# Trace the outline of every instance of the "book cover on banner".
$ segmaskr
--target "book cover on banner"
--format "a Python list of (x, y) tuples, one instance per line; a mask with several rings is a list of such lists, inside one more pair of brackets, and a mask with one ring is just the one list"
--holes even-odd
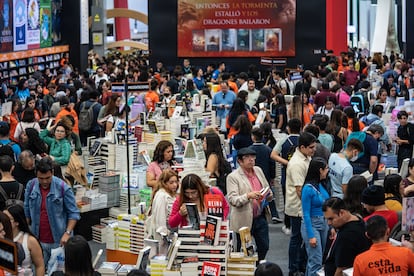
[(200, 217), (198, 211), (197, 204), (193, 203), (186, 203), (186, 205), (188, 216), (189, 223), (192, 227), (192, 229), (197, 230), (201, 229), (200, 228)]
[(252, 240), (251, 231), (249, 227), (241, 227), (239, 230), (240, 239), (241, 241), (241, 245), (243, 252), (245, 256), (253, 256), (254, 254), (254, 246)]
[(220, 276), (221, 266), (219, 263), (209, 262), (203, 262), (201, 275), (204, 276)]
[(208, 215), (206, 219), (206, 223), (204, 235), (204, 242), (205, 244), (217, 246), (219, 242), (220, 231), (221, 225), (221, 218), (219, 217)]

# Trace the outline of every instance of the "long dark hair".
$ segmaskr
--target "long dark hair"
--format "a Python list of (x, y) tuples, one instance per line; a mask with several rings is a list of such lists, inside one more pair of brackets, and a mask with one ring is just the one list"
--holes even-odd
[(384, 192), (392, 194), (393, 197), (395, 197), (395, 199), (401, 203), (402, 203), (402, 197), (399, 191), (400, 187), (400, 184), (402, 180), (402, 178), (400, 175), (396, 174), (390, 174), (384, 177)]
[(92, 255), (91, 250), (88, 243), (85, 238), (79, 235), (76, 235), (70, 238), (69, 238), (65, 246), (65, 275), (70, 276), (89, 276), (93, 275), (94, 270), (92, 266)]
[(36, 236), (32, 233), (28, 224), (26, 218), (23, 207), (21, 205), (15, 204), (8, 207), (7, 210), (10, 214), (14, 220), (14, 221), (18, 223), (18, 229), (24, 233), (27, 233), (32, 236), (39, 242), (39, 246), (41, 246), (39, 241)]
[(0, 212), (0, 222), (3, 226), (5, 233), (5, 238), (11, 240), (13, 240), (13, 235), (12, 228), (11, 224), (10, 219), (7, 215), (2, 212)]
[(358, 175), (354, 175), (348, 182), (347, 188), (344, 194), (344, 199), (343, 199), (346, 205), (348, 210), (352, 213), (360, 214), (361, 216), (364, 212), (364, 209), (361, 204), (361, 200), (362, 192), (367, 186), (367, 180), (362, 176)]
[(204, 194), (206, 194), (209, 192), (209, 188), (201, 179), (198, 175), (194, 174), (189, 174), (183, 178), (181, 182), (179, 198), (180, 202), (180, 206), (184, 203), (188, 202), (188, 199), (185, 194), (185, 190), (189, 189), (196, 190), (197, 190), (200, 203), (202, 204), (201, 209), (201, 211), (204, 211)]
[(234, 128), (240, 132), (237, 133), (242, 134), (251, 134), (252, 125), (248, 119), (245, 115), (240, 115), (234, 124)]
[(218, 162), (218, 169), (221, 176), (222, 172), (223, 168), (224, 170), (225, 161), (222, 148), (221, 141), (219, 137), (216, 133), (208, 133), (203, 137), (207, 140), (206, 141), (207, 148), (205, 152), (206, 160), (205, 166), (206, 168), (207, 164), (210, 154), (214, 154), (217, 156)]
[(240, 115), (245, 115), (246, 113), (246, 106), (244, 101), (240, 98), (236, 98), (234, 101), (232, 106), (229, 112), (228, 119), (229, 125), (232, 126)]
[(46, 145), (41, 138), (40, 139), (39, 133), (36, 129), (32, 128), (27, 128), (26, 127), (25, 132), (28, 137), (28, 143), (25, 145), (23, 145), (24, 149), (30, 150), (35, 156), (37, 154), (48, 153)]
[(315, 186), (316, 186), (320, 183), (325, 181), (321, 179), (320, 174), (321, 176), (320, 169), (324, 169), (328, 166), (326, 160), (320, 157), (316, 157), (311, 160), (306, 177), (305, 178), (304, 184), (311, 184)]

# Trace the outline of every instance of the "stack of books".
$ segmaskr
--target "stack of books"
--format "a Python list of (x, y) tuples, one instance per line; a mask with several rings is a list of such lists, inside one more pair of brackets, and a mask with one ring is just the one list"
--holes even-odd
[(230, 276), (235, 276), (246, 275), (253, 276), (256, 268), (256, 263), (258, 259), (257, 255), (250, 257), (244, 256), (244, 254), (242, 253), (236, 252), (232, 252), (227, 260), (227, 275)]
[(92, 178), (92, 187), (98, 187), (99, 185), (99, 177), (100, 175), (104, 175), (106, 172), (106, 163), (101, 160), (98, 161), (99, 158), (90, 157), (88, 160), (88, 176)]
[[(127, 145), (118, 144), (116, 145), (115, 162), (115, 170), (119, 171), (120, 172), (126, 172), (127, 170)], [(138, 159), (138, 148), (137, 144), (131, 145), (133, 144), (129, 144), (128, 146), (129, 152), (129, 168), (132, 173), (134, 165), (137, 165)]]
[(103, 276), (112, 276), (117, 274), (117, 272), (121, 266), (122, 265), (118, 262), (103, 262), (99, 268), (98, 271)]
[(117, 231), (118, 241), (118, 250), (130, 252), (130, 226), (132, 218), (132, 215), (123, 214), (118, 216), (118, 227)]
[(107, 164), (108, 168), (115, 168), (115, 144), (109, 143), (108, 141), (102, 140), (102, 144), (100, 150), (99, 156), (101, 156), (102, 160), (104, 160)]
[(106, 241), (106, 227), (103, 225), (100, 224), (92, 226), (92, 240), (98, 243), (105, 243)]
[(166, 256), (155, 256), (151, 259), (150, 260), (150, 275), (153, 276), (163, 276), (164, 270), (166, 269), (168, 261), (167, 262)]
[(192, 276), (198, 274), (199, 260), (197, 255), (192, 255), (194, 256), (185, 257), (182, 261), (181, 266), (180, 264), (181, 276)]
[(118, 248), (117, 228), (117, 224), (111, 224), (113, 225), (108, 225), (106, 231), (106, 249), (115, 250), (119, 249)]
[(119, 206), (120, 194), (120, 175), (118, 174), (107, 174), (99, 176), (99, 192), (103, 194), (106, 194), (108, 199), (107, 202), (107, 207)]
[(131, 220), (130, 225), (130, 252), (134, 253), (139, 254), (140, 250), (144, 247), (144, 221), (138, 219), (140, 218), (134, 216)]

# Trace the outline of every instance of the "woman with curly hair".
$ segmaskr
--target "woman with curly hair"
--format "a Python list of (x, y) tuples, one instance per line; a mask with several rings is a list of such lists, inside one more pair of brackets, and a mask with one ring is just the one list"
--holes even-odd
[(27, 128), (23, 134), (22, 132), (20, 145), (22, 149), (23, 150), (30, 150), (35, 156), (38, 155), (43, 156), (41, 157), (46, 156), (48, 151), (47, 146), (40, 137), (39, 133), (36, 129), (32, 128)]
[(216, 199), (220, 201), (215, 204), (215, 206), (222, 206), (222, 214), (223, 220), (226, 220), (229, 212), (229, 206), (225, 197), (219, 188), (215, 187), (210, 187), (205, 184), (197, 174), (189, 174), (182, 179), (181, 184), (181, 192), (174, 202), (168, 222), (170, 227), (174, 228), (177, 227), (181, 227), (189, 225), (188, 214), (186, 203), (195, 203), (197, 206), (198, 212), (207, 215), (208, 200), (212, 194)]
[(159, 178), (163, 170), (170, 169), (173, 164), (174, 166), (174, 148), (172, 143), (165, 140), (161, 140), (157, 145), (154, 152), (153, 157), (153, 162), (150, 163), (147, 169), (146, 178), (146, 182), (147, 186), (152, 188), (156, 186)]

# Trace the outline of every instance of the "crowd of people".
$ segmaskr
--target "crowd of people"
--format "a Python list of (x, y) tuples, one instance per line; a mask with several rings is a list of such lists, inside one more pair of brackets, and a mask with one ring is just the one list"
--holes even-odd
[[(80, 216), (72, 190), (65, 180), (67, 167), (72, 155), (81, 155), (89, 136), (104, 137), (113, 130), (125, 129), (125, 114), (131, 111), (126, 98), (110, 89), (113, 82), (147, 82), (150, 90), (144, 95), (135, 94), (130, 98), (142, 111), (151, 112), (159, 107), (172, 106), (173, 102), (182, 101), (187, 105), (199, 94), (210, 98), (219, 124), (217, 129), (207, 128), (201, 136), (206, 157), (205, 168), (211, 178), (217, 178), (217, 187), (210, 187), (194, 172), (180, 180), (174, 169), (174, 144), (163, 140), (157, 145), (146, 175), (147, 184), (153, 191), (146, 235), (164, 242), (163, 235), (188, 224), (186, 203), (195, 203), (200, 213), (205, 213), (213, 199), (222, 207), (218, 215), (230, 220), (230, 229), (236, 233), (236, 240), (240, 241), (238, 230), (244, 226), (250, 227), (260, 260), (264, 260), (269, 249), (268, 222), (283, 223), (282, 231), (290, 236), (289, 253), (289, 275), (313, 275), (325, 265), (326, 275), (334, 275), (355, 264), (362, 266), (368, 257), (355, 258), (359, 253), (372, 251), (370, 238), (374, 244), (385, 241), (389, 231), (399, 220), (397, 214), (402, 208), (402, 198), (414, 194), (414, 159), (409, 163), (407, 176), (388, 175), (382, 187), (374, 185), (382, 155), (397, 145), (398, 167), (413, 154), (414, 128), (408, 112), (401, 110), (395, 113), (399, 126), (395, 133), (391, 133), (382, 115), (399, 109), (398, 97), (410, 100), (409, 89), (414, 88), (414, 59), (405, 62), (398, 55), (365, 57), (357, 49), (336, 57), (330, 54), (318, 66), (302, 72), (303, 81), (291, 81), (289, 73), (272, 68), (264, 82), (259, 77), (257, 66), (251, 65), (246, 72), (227, 72), (225, 62), (205, 67), (193, 66), (188, 58), (182, 64), (166, 69), (160, 60), (152, 68), (144, 58), (116, 53), (100, 58), (92, 54), (94, 73), (80, 72), (70, 66), (70, 60), (67, 55), (57, 75), (52, 75), (49, 70), (35, 72), (30, 79), (21, 78), (16, 87), (1, 83), (1, 102), (11, 102), (11, 113), (6, 115), (0, 123), (0, 187), (4, 192), (2, 224), (7, 237), (22, 244), (26, 255), (20, 266), (42, 275), (47, 267), (51, 249), (67, 243)], [(276, 208), (274, 187), (279, 184), (282, 188), (285, 205), (283, 219)], [(373, 93), (369, 70), (374, 63), (382, 80), (379, 90)], [(234, 168), (232, 172), (220, 139), (220, 133), (229, 139)], [(369, 182), (359, 175), (365, 171), (373, 175)], [(280, 177), (274, 173), (277, 162), (282, 168)], [(139, 116), (129, 119), (131, 123), (140, 120)], [(287, 135), (273, 136), (274, 130)], [(386, 225), (376, 214), (386, 218)]]

